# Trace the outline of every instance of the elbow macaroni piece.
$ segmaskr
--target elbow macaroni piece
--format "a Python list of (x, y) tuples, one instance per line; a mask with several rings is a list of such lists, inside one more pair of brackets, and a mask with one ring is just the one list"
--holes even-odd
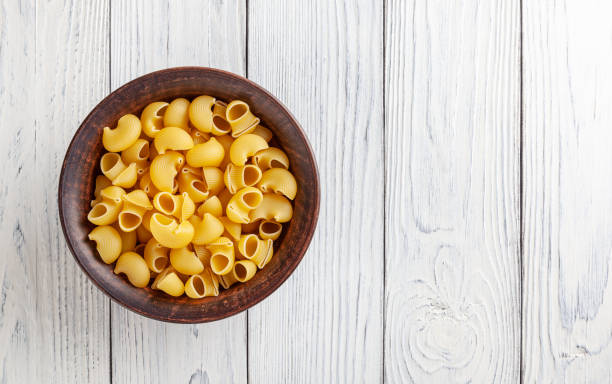
[(148, 285), (150, 278), (150, 273), (145, 261), (141, 256), (134, 252), (127, 252), (119, 256), (115, 266), (114, 273), (118, 275), (122, 273), (126, 275), (130, 283), (136, 287), (143, 288)]
[(106, 264), (110, 264), (117, 260), (122, 251), (122, 240), (120, 234), (112, 226), (105, 225), (103, 226), (98, 226), (91, 231), (88, 236), (89, 239), (96, 242), (96, 248), (101, 258)]
[(258, 219), (272, 220), (279, 223), (284, 223), (289, 221), (293, 215), (293, 208), (289, 200), (283, 196), (271, 193), (265, 193), (260, 204), (249, 213), (250, 220), (260, 220)]
[(233, 164), (238, 166), (242, 166), (246, 163), (247, 159), (262, 150), (268, 148), (268, 144), (262, 137), (252, 134), (246, 134), (237, 138), (230, 146), (230, 159)]
[(262, 178), (262, 172), (256, 165), (248, 164), (241, 166), (236, 166), (231, 163), (227, 165), (224, 175), (224, 181), (225, 185), (230, 192), (230, 193), (235, 194), (240, 189), (251, 186), (255, 186)]
[(189, 121), (188, 110), (190, 106), (190, 102), (184, 98), (177, 98), (172, 101), (168, 106), (164, 114), (163, 122), (165, 127), (178, 127), (188, 131), (189, 128)]
[(139, 118), (131, 114), (128, 114), (123, 116), (118, 120), (116, 129), (112, 129), (106, 126), (103, 130), (103, 135), (102, 139), (104, 148), (110, 152), (120, 152), (128, 148), (136, 142), (141, 133), (141, 124)]
[(186, 275), (193, 275), (201, 273), (204, 269), (204, 265), (194, 252), (190, 250), (186, 247), (182, 248), (176, 249), (170, 249), (170, 263), (177, 271)]
[(286, 154), (281, 149), (274, 147), (269, 147), (258, 152), (253, 156), (253, 160), (256, 165), (264, 172), (271, 168), (280, 168), (289, 169), (289, 160)]
[(153, 102), (145, 107), (141, 114), (141, 120), (142, 130), (145, 134), (147, 136), (151, 138), (155, 138), (156, 134), (163, 128), (163, 117), (169, 104), (165, 102)]
[(172, 150), (176, 151), (183, 150), (188, 150), (194, 147), (194, 143), (191, 135), (181, 128), (175, 127), (167, 127), (158, 132), (154, 140), (154, 145), (159, 155), (166, 153), (167, 150)]
[(253, 187), (245, 187), (232, 196), (227, 205), (226, 212), (228, 218), (236, 223), (240, 223), (247, 224), (251, 221), (250, 216), (250, 212), (258, 207), (263, 202), (263, 195), (261, 191)]
[(218, 167), (221, 163), (224, 157), (224, 147), (212, 136), (207, 142), (193, 146), (194, 147), (187, 151), (186, 158), (188, 164), (193, 167)]
[(161, 101), (149, 103), (138, 117), (130, 114), (121, 117), (114, 128), (103, 128), (102, 143), (107, 152), (100, 159), (101, 174), (96, 177), (94, 195), (87, 219), (96, 226), (88, 235), (104, 263), (114, 264), (114, 274), (125, 274), (132, 285), (151, 288), (176, 297), (184, 294), (193, 299), (219, 295), (219, 285), (227, 289), (234, 284), (247, 282), (272, 259), (274, 240), (282, 238), (283, 224), (293, 217), (292, 201), (298, 193), (297, 181), (289, 169), (289, 158), (283, 150), (267, 143), (274, 142), (272, 130), (260, 125), (260, 120), (242, 100), (235, 100), (228, 104), (211, 96), (202, 95), (191, 101), (180, 97), (169, 103)]
[(239, 100), (234, 100), (227, 105), (226, 110), (226, 119), (231, 126), (233, 138), (252, 132), (259, 123), (260, 119), (253, 115), (248, 104)]
[(212, 109), (216, 99), (210, 96), (202, 95), (193, 100), (189, 107), (189, 118), (194, 127), (201, 132), (210, 133), (213, 125), (213, 113)]
[(184, 156), (178, 152), (170, 151), (156, 157), (152, 162), (149, 171), (151, 180), (158, 190), (166, 192), (173, 192), (176, 181), (175, 178), (184, 163)]
[(283, 168), (272, 168), (264, 172), (258, 185), (263, 193), (271, 192), (283, 195), (293, 201), (297, 193), (297, 183), (294, 176), (287, 170)]

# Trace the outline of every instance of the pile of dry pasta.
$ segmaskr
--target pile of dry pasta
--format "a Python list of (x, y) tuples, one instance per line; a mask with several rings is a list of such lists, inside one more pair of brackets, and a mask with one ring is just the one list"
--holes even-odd
[(248, 281), (269, 262), (273, 254), (273, 243), (281, 234), (282, 224), (289, 221), (293, 214), (292, 201), (297, 193), (297, 182), (289, 170), (289, 158), (280, 148), (268, 146), (273, 133), (263, 126), (244, 101), (236, 100), (227, 104), (210, 96), (202, 95), (191, 101), (179, 97), (170, 103), (154, 102), (145, 107), (139, 118), (129, 113), (118, 120), (116, 128), (104, 127), (102, 139), (106, 151), (100, 161), (101, 174), (95, 180), (95, 196), (87, 219), (96, 226), (89, 234), (89, 239), (94, 241), (101, 259), (108, 264), (115, 263), (114, 274), (125, 274), (132, 285), (143, 289), (153, 280), (150, 287), (174, 296), (186, 295), (191, 298), (219, 295), (219, 285), (226, 289), (235, 283)]

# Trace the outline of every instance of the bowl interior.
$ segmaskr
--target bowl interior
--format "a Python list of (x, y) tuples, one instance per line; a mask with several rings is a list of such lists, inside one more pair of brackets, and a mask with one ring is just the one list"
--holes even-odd
[[(198, 67), (182, 67), (155, 72), (133, 80), (106, 97), (85, 119), (75, 135), (67, 151), (60, 178), (59, 193), (60, 219), (68, 245), (80, 266), (98, 287), (117, 302), (138, 313), (159, 320), (188, 323), (211, 321), (227, 317), (244, 310), (265, 298), (283, 283), (297, 266), (306, 251), (315, 229), (319, 207), (319, 184), (315, 160), (308, 142), (298, 123), (284, 106), (275, 98), (261, 87), (239, 76), (224, 71)], [(119, 118), (126, 113), (139, 114), (146, 105), (154, 101), (168, 101), (177, 97), (192, 98), (203, 94), (208, 94), (227, 102), (237, 99), (247, 102), (254, 113), (262, 120), (262, 124), (274, 132), (276, 142), (287, 154), (290, 160), (290, 169), (298, 182), (299, 190), (294, 202), (294, 215), (290, 223), (284, 225), (282, 237), (275, 242), (275, 253), (269, 264), (247, 283), (235, 285), (218, 296), (194, 300), (186, 297), (175, 298), (149, 288), (136, 288), (129, 284), (123, 275), (117, 276), (112, 271), (112, 266), (104, 264), (96, 253), (94, 243), (86, 239), (93, 226), (86, 219), (93, 193), (95, 176), (99, 173), (99, 161), (104, 151), (101, 140), (103, 126), (114, 126)]]

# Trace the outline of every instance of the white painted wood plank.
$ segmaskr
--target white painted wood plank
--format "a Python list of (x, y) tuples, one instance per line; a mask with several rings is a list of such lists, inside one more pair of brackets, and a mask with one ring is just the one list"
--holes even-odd
[[(189, 65), (212, 66), (245, 75), (245, 54), (246, 18), (244, 2), (222, 1), (207, 2), (197, 1), (152, 1), (113, 0), (111, 6), (111, 83), (113, 89), (142, 74), (172, 66)], [(213, 324), (193, 325), (167, 324), (142, 317), (112, 304), (112, 374), (114, 383), (173, 383), (177, 382), (204, 383), (235, 383), (246, 382), (247, 372), (246, 315), (242, 314)]]
[(385, 47), (385, 102), (386, 210), (385, 381), (389, 383), (518, 383), (520, 366), (519, 169), (520, 17), (518, 0), (432, 2), (391, 0), (386, 5)]
[(524, 128), (524, 154), (523, 187), (524, 217), (523, 372), (524, 382), (604, 383), (612, 381), (612, 283), (610, 279), (612, 267), (612, 194), (612, 112), (612, 74), (612, 25), (609, 19), (612, 9), (611, 2), (570, 0), (561, 2), (547, 1), (525, 2), (523, 6), (524, 44)]
[(57, 203), (57, 183), (66, 147), (81, 121), (89, 111), (108, 91), (108, 1), (81, 2), (56, 0), (36, 3), (32, 1), (3, 1), (0, 5), (0, 113), (3, 121), (0, 141), (2, 164), (0, 176), (4, 182), (0, 192), (0, 236), (4, 249), (0, 270), (1, 287), (0, 291), (0, 382), (47, 382), (51, 383), (76, 382), (106, 383), (110, 380), (109, 339), (109, 300), (90, 283), (74, 261), (66, 246), (59, 223)]
[(248, 74), (250, 78), (268, 89), (285, 103), (302, 124), (313, 146), (318, 163), (321, 185), (321, 209), (317, 231), (310, 248), (295, 274), (273, 295), (249, 311), (249, 383), (374, 383), (382, 381), (383, 243), (383, 160), (382, 147), (383, 125), (383, 3), (379, 1), (278, 1), (249, 0)]

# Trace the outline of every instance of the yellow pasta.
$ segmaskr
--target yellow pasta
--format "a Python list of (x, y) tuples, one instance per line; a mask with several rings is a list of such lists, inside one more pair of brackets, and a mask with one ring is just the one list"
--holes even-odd
[(181, 128), (175, 127), (167, 127), (158, 132), (154, 140), (154, 145), (159, 155), (166, 153), (167, 150), (172, 150), (176, 151), (183, 150), (188, 150), (194, 147), (194, 143), (191, 135)]
[(279, 223), (284, 223), (289, 221), (293, 215), (293, 208), (289, 200), (283, 196), (270, 193), (265, 193), (259, 205), (248, 213), (250, 220), (257, 220), (262, 219), (275, 221)]
[(175, 219), (164, 215), (160, 213), (154, 213), (151, 217), (150, 226), (151, 232), (154, 238), (162, 245), (169, 248), (181, 248), (185, 247), (190, 243), (194, 236), (194, 227), (189, 221), (185, 221), (178, 224)]
[(136, 287), (143, 288), (148, 285), (150, 278), (150, 273), (145, 260), (141, 256), (134, 252), (127, 252), (119, 256), (115, 265), (114, 273), (118, 275), (122, 273), (126, 275), (130, 283)]
[(165, 127), (178, 127), (188, 131), (189, 128), (189, 118), (188, 111), (190, 103), (187, 99), (183, 98), (177, 98), (172, 101), (168, 106), (164, 114), (163, 122)]
[(203, 202), (197, 209), (198, 215), (202, 216), (206, 213), (210, 213), (214, 216), (218, 217), (222, 216), (223, 212), (223, 208), (220, 199), (216, 196), (212, 196)]
[(201, 273), (205, 269), (203, 264), (194, 252), (186, 247), (183, 248), (175, 249), (170, 250), (170, 263), (177, 271), (186, 275), (193, 275)]
[(152, 162), (149, 171), (151, 180), (158, 190), (166, 192), (173, 192), (176, 181), (175, 178), (184, 163), (184, 156), (178, 152), (170, 151), (156, 157)]
[(221, 163), (224, 157), (224, 148), (213, 136), (207, 142), (193, 146), (189, 151), (187, 151), (186, 158), (188, 165), (195, 167), (218, 167)]
[(273, 240), (269, 239), (263, 240), (259, 239), (257, 235), (251, 234), (243, 235), (238, 243), (238, 248), (240, 257), (252, 261), (261, 269), (269, 262), (273, 255)]
[(238, 137), (253, 131), (260, 121), (260, 119), (253, 115), (248, 104), (239, 100), (234, 100), (227, 105), (226, 110), (226, 119), (229, 123), (231, 125), (233, 137)]
[(106, 127), (103, 130), (102, 142), (105, 149), (110, 152), (120, 152), (128, 148), (136, 142), (140, 136), (141, 132), (141, 124), (139, 118), (131, 114), (127, 114), (120, 118), (117, 123), (117, 127), (113, 129)]
[(260, 120), (243, 101), (235, 100), (228, 104), (211, 96), (203, 95), (191, 101), (180, 97), (169, 103), (161, 101), (149, 103), (138, 117), (130, 114), (122, 116), (114, 129), (107, 127), (102, 131), (102, 143), (107, 152), (100, 159), (101, 174), (96, 177), (88, 220), (96, 226), (88, 235), (104, 264), (114, 264), (114, 274), (125, 274), (133, 286), (153, 288), (175, 297), (183, 295), (195, 299), (220, 295), (219, 286), (228, 289), (234, 284), (247, 282), (270, 261), (273, 255), (273, 242), (281, 236), (283, 224), (293, 217), (292, 201), (299, 191), (296, 179), (289, 170), (289, 159), (284, 151), (267, 143), (274, 142), (272, 130), (260, 125)]
[[(247, 224), (251, 221), (250, 216), (250, 212), (258, 207), (262, 203), (263, 195), (260, 190), (253, 187), (245, 187), (237, 192), (230, 200), (227, 205), (226, 212), (228, 218), (234, 222)], [(260, 219), (257, 217), (253, 219)]]
[(268, 220), (262, 220), (260, 223), (258, 228), (261, 239), (266, 239), (277, 240), (280, 235), (282, 231), (282, 225), (276, 222)]
[(231, 163), (227, 165), (224, 175), (224, 181), (225, 185), (230, 192), (234, 194), (240, 189), (250, 186), (255, 186), (262, 178), (262, 171), (255, 165), (251, 164), (247, 164), (243, 166), (237, 166)]
[(289, 169), (289, 160), (287, 156), (281, 149), (274, 147), (270, 147), (257, 152), (253, 157), (253, 161), (264, 172), (271, 168), (280, 168)]
[(212, 125), (213, 113), (212, 109), (216, 99), (210, 96), (203, 95), (194, 99), (189, 107), (189, 118), (194, 127), (201, 132), (210, 133), (212, 129)]
[(144, 251), (144, 259), (147, 265), (150, 270), (157, 273), (161, 273), (167, 266), (169, 262), (169, 248), (162, 246), (158, 241), (153, 238), (151, 238), (146, 244)]
[(297, 191), (297, 183), (295, 177), (287, 170), (283, 168), (272, 168), (264, 172), (258, 185), (263, 193), (271, 192), (284, 195), (286, 197), (292, 200), (295, 198)]
[(252, 134), (246, 134), (237, 138), (230, 146), (230, 159), (233, 164), (238, 166), (242, 166), (246, 163), (247, 159), (262, 150), (268, 148), (267, 142), (259, 136)]
[(151, 286), (153, 289), (160, 290), (172, 296), (176, 297), (181, 296), (184, 292), (184, 286), (183, 282), (179, 276), (178, 272), (174, 270), (174, 268), (170, 266), (162, 271), (155, 279)]
[(211, 253), (210, 262), (210, 266), (213, 272), (218, 275), (223, 275), (229, 273), (231, 270), (235, 261), (234, 246), (233, 242), (229, 239), (225, 237), (221, 237), (209, 244), (207, 248)]
[(163, 128), (163, 117), (169, 104), (165, 102), (153, 102), (145, 107), (141, 114), (141, 119), (142, 129), (147, 137), (154, 138), (159, 131)]
[(250, 133), (257, 135), (261, 137), (267, 142), (268, 142), (272, 139), (273, 135), (272, 131), (265, 127), (260, 125), (257, 125), (253, 131)]
[(91, 231), (88, 236), (89, 239), (96, 242), (96, 248), (102, 260), (107, 264), (115, 262), (120, 255), (122, 250), (122, 240), (120, 234), (112, 226), (105, 225), (103, 226), (98, 226)]
[(223, 233), (225, 227), (221, 221), (216, 217), (209, 213), (205, 213), (201, 219), (197, 216), (192, 216), (190, 220), (194, 227), (194, 235), (192, 240), (193, 244), (202, 245), (208, 244), (218, 239)]

